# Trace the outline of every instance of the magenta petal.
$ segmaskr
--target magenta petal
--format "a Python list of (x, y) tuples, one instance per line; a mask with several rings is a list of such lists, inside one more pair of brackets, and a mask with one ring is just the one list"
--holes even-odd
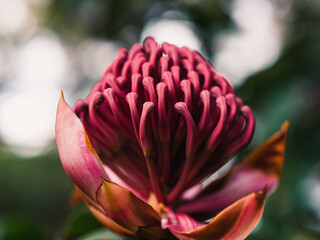
[(242, 198), (226, 208), (213, 218), (209, 223), (190, 232), (180, 232), (172, 230), (172, 233), (180, 239), (187, 240), (207, 240), (211, 239), (228, 240), (244, 240), (248, 236), (260, 219), (262, 215), (264, 207), (264, 201), (266, 188), (264, 190), (257, 193), (252, 193)]
[(196, 199), (192, 201), (181, 204), (176, 210), (187, 213), (193, 213), (195, 212), (200, 213), (217, 212), (222, 210), (239, 199), (253, 192), (257, 192), (262, 189), (267, 185), (267, 192), (270, 193), (276, 188), (279, 180), (276, 176), (268, 175), (257, 169), (245, 163), (242, 163), (235, 167), (233, 171), (229, 177), (225, 186), (220, 190), (213, 193), (201, 196)]
[(158, 214), (152, 206), (140, 199), (136, 196), (130, 191), (118, 185), (107, 180), (102, 179), (102, 184), (99, 188), (97, 192), (97, 201), (105, 212), (108, 217), (109, 217), (118, 224), (134, 232), (138, 231), (139, 227), (160, 227), (160, 218)]
[[(176, 213), (171, 210), (172, 209), (166, 208), (163, 212), (161, 218), (161, 227), (164, 229), (169, 229), (173, 234), (178, 233), (188, 233), (193, 231), (199, 228), (200, 227), (204, 226), (204, 224), (198, 222), (189, 216), (183, 213)], [(179, 235), (175, 235), (180, 239), (184, 239)]]
[[(261, 145), (254, 151), (245, 158), (243, 162), (235, 166), (223, 177), (215, 181), (209, 186), (204, 189), (199, 191), (199, 187), (194, 187), (191, 192), (185, 192), (183, 202), (176, 210), (188, 213), (203, 213), (218, 212), (234, 202), (252, 192), (256, 192), (267, 186), (267, 194), (272, 193), (278, 185), (281, 173), (283, 162), (285, 145), (289, 124), (288, 122), (285, 122), (279, 131)], [(193, 200), (190, 196), (195, 198)]]
[(138, 191), (132, 187), (122, 179), (106, 165), (103, 166), (105, 171), (109, 177), (109, 180), (114, 183), (118, 184), (118, 185), (131, 191), (136, 196), (146, 202), (147, 202), (148, 199)]
[(106, 173), (103, 169), (98, 156), (93, 148), (82, 124), (73, 111), (65, 101), (62, 93), (57, 108), (56, 124), (55, 129), (57, 146), (62, 164), (67, 174), (74, 183), (85, 193), (92, 199), (96, 200), (96, 192), (101, 183), (101, 177), (108, 178)]

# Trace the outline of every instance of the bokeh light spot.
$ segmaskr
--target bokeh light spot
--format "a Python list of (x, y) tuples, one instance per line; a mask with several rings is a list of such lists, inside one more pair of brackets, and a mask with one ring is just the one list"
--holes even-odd
[(0, 115), (0, 131), (2, 140), (9, 145), (10, 149), (19, 154), (25, 156), (33, 156), (42, 152), (49, 142), (54, 136), (54, 128), (55, 112), (53, 106), (57, 104), (50, 101), (50, 92), (43, 92), (39, 93), (31, 92), (23, 92), (19, 91), (1, 96)]
[(232, 32), (222, 33), (216, 37), (216, 53), (214, 61), (214, 65), (219, 73), (220, 72), (226, 76), (233, 85), (240, 85), (247, 77), (272, 65), (279, 57), (282, 45), (282, 38), (280, 30), (274, 15), (274, 6), (267, 0), (259, 0), (255, 1), (245, 0), (234, 0), (231, 9), (231, 15), (238, 29)]
[(159, 44), (164, 42), (168, 42), (176, 45), (180, 47), (185, 46), (191, 48), (189, 49), (194, 49), (200, 52), (201, 50), (201, 41), (197, 36), (194, 29), (195, 29), (191, 22), (185, 20), (181, 20), (165, 19), (159, 18), (161, 19), (153, 19), (148, 22), (144, 28), (142, 32), (141, 39), (141, 43), (146, 37), (150, 36), (154, 38)]
[(21, 29), (24, 25), (29, 13), (28, 4), (27, 6), (27, 1), (21, 0), (0, 0), (0, 33), (7, 34), (13, 33)]
[(36, 35), (20, 47), (16, 61), (16, 67), (14, 72), (15, 84), (25, 87), (44, 86), (49, 88), (58, 85), (64, 81), (66, 76), (66, 72), (68, 68), (68, 58), (65, 50), (61, 43), (53, 32), (47, 31), (43, 31)]

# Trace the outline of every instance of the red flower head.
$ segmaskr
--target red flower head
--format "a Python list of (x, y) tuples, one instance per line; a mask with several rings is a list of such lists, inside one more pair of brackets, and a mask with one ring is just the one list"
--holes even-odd
[[(67, 174), (81, 191), (91, 210), (99, 220), (112, 230), (121, 234), (152, 239), (166, 239), (175, 236), (181, 239), (244, 239), (252, 230), (262, 215), (265, 194), (274, 190), (277, 186), (282, 167), (284, 146), (288, 124), (284, 125), (281, 131), (261, 146), (241, 163), (236, 165), (221, 177), (212, 181), (206, 180), (249, 143), (254, 131), (254, 119), (251, 109), (236, 97), (230, 85), (198, 52), (164, 43), (160, 46), (151, 38), (147, 38), (143, 45), (135, 44), (129, 52), (125, 49), (120, 49), (116, 58), (85, 100), (78, 101), (73, 111), (61, 98), (58, 106), (56, 128), (57, 144), (61, 160)], [(204, 224), (201, 220), (213, 218), (210, 223)]]

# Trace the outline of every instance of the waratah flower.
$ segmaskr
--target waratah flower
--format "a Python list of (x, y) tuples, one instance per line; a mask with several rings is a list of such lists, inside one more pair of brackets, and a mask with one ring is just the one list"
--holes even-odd
[(56, 124), (56, 138), (59, 154), (65, 171), (81, 192), (83, 198), (92, 212), (104, 225), (118, 234), (145, 239), (243, 239), (247, 237), (261, 217), (264, 206), (264, 198), (277, 187), (282, 168), (284, 149), (288, 123), (284, 124), (281, 130), (259, 147), (242, 161), (223, 173), (217, 171), (250, 142), (254, 131), (254, 117), (250, 108), (242, 103), (235, 95), (232, 87), (198, 52), (165, 43), (158, 45), (153, 39), (147, 38), (143, 45), (135, 44), (130, 51), (120, 49), (115, 59), (105, 72), (101, 81), (96, 84), (87, 98), (78, 101), (73, 110), (67, 105), (62, 95), (58, 105)]

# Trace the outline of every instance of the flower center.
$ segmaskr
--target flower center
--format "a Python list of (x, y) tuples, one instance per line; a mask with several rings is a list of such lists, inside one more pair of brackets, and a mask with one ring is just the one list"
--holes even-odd
[(215, 72), (211, 65), (196, 52), (165, 43), (160, 46), (152, 39), (148, 37), (142, 45), (136, 45), (128, 52), (124, 49), (119, 50), (116, 59), (107, 69), (101, 81), (97, 83), (87, 98), (77, 102), (74, 110), (83, 123), (90, 139), (104, 164), (129, 185), (147, 198), (150, 192), (154, 192), (159, 202), (172, 203), (186, 190), (215, 172), (240, 150), (248, 144), (251, 139), (254, 129), (254, 118), (249, 107), (243, 105), (241, 100), (235, 96), (232, 88), (224, 78)]

